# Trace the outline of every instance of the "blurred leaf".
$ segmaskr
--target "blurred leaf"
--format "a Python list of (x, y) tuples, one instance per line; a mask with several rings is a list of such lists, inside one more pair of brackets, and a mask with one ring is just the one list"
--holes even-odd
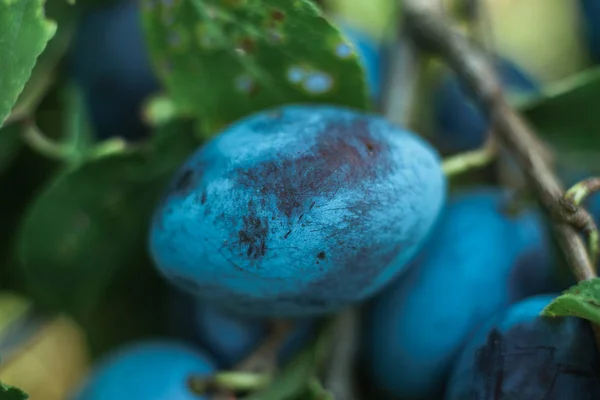
[(39, 56), (46, 46), (47, 42), (52, 38), (56, 30), (56, 23), (45, 19), (44, 15), (43, 0), (5, 0), (0, 2), (0, 54), (2, 54), (0, 61), (0, 126), (4, 123), (29, 78)]
[(29, 399), (29, 395), (17, 388), (7, 385), (0, 383), (0, 400), (24, 400)]
[(306, 0), (281, 1), (275, 0), (180, 0), (166, 1), (144, 0), (142, 4), (146, 34), (156, 71), (166, 86), (180, 114), (198, 116), (209, 134), (237, 119), (255, 111), (286, 103), (315, 102), (337, 104), (360, 109), (369, 108), (369, 98), (362, 68), (356, 53), (346, 38), (326, 20), (315, 5)]
[(191, 124), (175, 121), (159, 131), (150, 146), (110, 154), (104, 157), (88, 160), (77, 168), (64, 171), (55, 177), (30, 207), (27, 215), (22, 224), (17, 243), (17, 253), (25, 274), (25, 278), (37, 297), (49, 305), (80, 315), (96, 305), (106, 289), (116, 277), (121, 276), (145, 254), (149, 223), (154, 207), (171, 175), (198, 145), (192, 134)]
[(592, 149), (600, 149), (600, 118), (598, 112), (598, 104), (600, 104), (600, 68), (595, 68), (583, 72), (546, 88), (540, 98), (534, 98), (528, 101), (522, 101), (519, 108), (538, 131), (540, 135), (562, 152), (566, 150), (577, 150), (588, 151)]
[(9, 166), (18, 154), (19, 151), (23, 144), (21, 137), (21, 130), (19, 125), (15, 124), (11, 124), (0, 128), (0, 175)]
[(594, 278), (594, 279), (580, 282), (567, 290), (555, 299), (542, 311), (541, 315), (553, 317), (560, 316), (573, 316), (586, 319), (596, 324), (600, 324), (600, 278)]
[(69, 5), (63, 1), (53, 1), (46, 5), (46, 15), (56, 22), (57, 28), (55, 35), (48, 41), (47, 45), (38, 58), (30, 77), (18, 98), (17, 102), (11, 112), (11, 119), (18, 119), (32, 113), (35, 109), (52, 84), (56, 77), (57, 68), (60, 61), (66, 53), (71, 39), (75, 30), (77, 18), (79, 14), (78, 9)]
[(390, 26), (400, 19), (400, 6), (401, 2), (394, 0), (329, 0), (328, 2), (331, 9), (337, 20), (342, 20), (348, 23), (352, 27), (364, 32), (376, 40), (380, 40), (393, 31)]
[(271, 400), (294, 399), (305, 395), (311, 384), (314, 385), (314, 376), (322, 365), (330, 350), (335, 319), (333, 319), (324, 324), (318, 337), (311, 346), (306, 349), (285, 367), (282, 372), (275, 377), (272, 384), (267, 388), (253, 395), (249, 396), (247, 400)]

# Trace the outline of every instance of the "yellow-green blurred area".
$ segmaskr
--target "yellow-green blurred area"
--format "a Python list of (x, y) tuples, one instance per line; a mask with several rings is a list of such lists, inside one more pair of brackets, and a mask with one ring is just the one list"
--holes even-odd
[[(69, 47), (77, 33), (74, 27), (89, 6), (99, 11), (109, 0), (78, 0), (74, 6), (63, 0), (49, 0), (46, 9), (48, 17), (58, 22), (58, 31), (42, 54), (30, 80), (6, 124), (0, 130), (0, 340), (0, 382), (21, 387), (35, 400), (62, 400), (80, 383), (95, 360), (122, 344), (149, 337), (169, 336), (172, 321), (191, 317), (172, 305), (171, 290), (153, 267), (147, 251), (147, 230), (152, 210), (176, 168), (203, 140), (195, 133), (196, 122), (178, 114), (166, 96), (152, 103), (150, 95), (136, 111), (152, 133), (151, 139), (93, 138), (91, 124), (68, 74)], [(515, 62), (542, 85), (541, 94), (515, 98), (513, 102), (557, 153), (558, 166), (578, 176), (600, 171), (600, 72), (579, 0), (439, 0), (458, 28), (491, 53)], [(401, 30), (402, 0), (325, 0), (317, 2), (333, 23), (359, 31), (373, 42), (383, 64), (389, 61), (396, 35)], [(418, 98), (418, 134), (431, 135), (431, 88), (448, 69), (440, 59), (433, 59), (422, 72), (423, 93)], [(380, 68), (381, 73), (390, 74), (390, 69)]]

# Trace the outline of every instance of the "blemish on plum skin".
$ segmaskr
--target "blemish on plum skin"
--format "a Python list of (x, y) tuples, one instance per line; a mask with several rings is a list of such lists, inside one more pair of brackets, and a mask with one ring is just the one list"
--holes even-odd
[(317, 258), (321, 259), (319, 260), (324, 260), (326, 257), (326, 255), (324, 251), (322, 251), (317, 254)]
[(241, 246), (247, 247), (245, 254), (247, 257), (253, 260), (258, 260), (266, 254), (267, 248), (266, 244), (269, 227), (268, 220), (259, 218), (252, 211), (249, 215), (243, 217), (243, 229), (238, 232), (238, 241)]
[(202, 205), (206, 204), (207, 198), (207, 194), (206, 190), (204, 191), (203, 192), (201, 198), (201, 203)]

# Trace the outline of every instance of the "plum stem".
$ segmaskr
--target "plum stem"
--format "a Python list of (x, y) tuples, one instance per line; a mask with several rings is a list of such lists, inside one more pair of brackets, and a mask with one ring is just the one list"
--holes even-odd
[(232, 371), (223, 371), (211, 376), (194, 375), (189, 378), (188, 385), (193, 393), (201, 395), (210, 392), (215, 392), (214, 400), (229, 399), (231, 392), (246, 391), (255, 391), (263, 388), (270, 383), (276, 370), (278, 352), (294, 326), (291, 322), (283, 320), (275, 320), (270, 322), (271, 332), (258, 348), (234, 367)]
[(358, 357), (360, 322), (360, 313), (358, 309), (354, 308), (349, 308), (339, 314), (335, 322), (334, 331), (333, 335), (336, 339), (332, 344), (324, 381), (324, 385), (335, 398), (350, 400), (356, 399), (353, 375)]
[[(596, 177), (588, 178), (577, 183), (567, 190), (563, 198), (567, 202), (575, 206), (572, 208), (574, 215), (581, 211), (580, 205), (591, 195), (599, 191), (600, 191), (600, 178)], [(588, 236), (588, 245), (593, 264), (596, 265), (600, 254), (600, 240), (597, 226), (592, 218), (586, 219), (586, 215), (581, 216), (581, 228)], [(566, 207), (570, 207), (567, 203)]]
[(27, 118), (21, 121), (22, 127), (22, 138), (29, 147), (43, 155), (56, 160), (63, 160), (68, 157), (69, 149), (61, 143), (58, 143), (44, 135), (40, 130), (34, 120), (30, 118)]
[(191, 391), (195, 394), (202, 395), (212, 391), (226, 391), (230, 392), (249, 391), (254, 391), (266, 387), (270, 382), (272, 378), (271, 374), (261, 373), (255, 373), (240, 371), (221, 371), (214, 375), (210, 376), (191, 376), (188, 381), (188, 385)]
[[(469, 40), (455, 28), (444, 14), (443, 5), (437, 0), (405, 0), (403, 6), (404, 28), (421, 49), (438, 55), (456, 72), (471, 90), (471, 95), (484, 113), (489, 116), (493, 128), (494, 136), (498, 141), (515, 159), (541, 204), (553, 218), (553, 228), (574, 275), (578, 281), (593, 279), (596, 273), (586, 246), (577, 229), (583, 229), (582, 222), (592, 220), (585, 209), (573, 210), (574, 206), (563, 199), (563, 186), (552, 169), (551, 163), (540, 150), (539, 139), (524, 119), (509, 103), (503, 92), (501, 83), (484, 49)], [(600, 327), (593, 325), (598, 334)]]
[(294, 326), (291, 322), (283, 320), (275, 320), (270, 322), (271, 332), (256, 350), (236, 366), (234, 370), (241, 371), (250, 371), (257, 372), (257, 371), (273, 373), (276, 369), (277, 359), (277, 354), (282, 345), (289, 335)]
[(461, 153), (444, 158), (442, 166), (447, 177), (451, 177), (462, 174), (475, 168), (480, 168), (492, 162), (495, 158), (497, 154), (497, 148), (492, 140), (488, 140), (485, 145), (478, 149)]

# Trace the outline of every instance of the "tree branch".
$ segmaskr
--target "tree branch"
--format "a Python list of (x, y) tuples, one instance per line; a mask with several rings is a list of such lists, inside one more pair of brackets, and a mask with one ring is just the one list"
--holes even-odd
[(509, 105), (503, 92), (501, 83), (484, 50), (468, 40), (444, 17), (443, 12), (437, 0), (404, 0), (404, 27), (416, 43), (423, 49), (441, 56), (467, 86), (482, 111), (489, 116), (497, 141), (512, 154), (532, 187), (539, 201), (553, 217), (553, 224), (556, 235), (578, 281), (595, 278), (595, 273), (584, 243), (575, 228), (582, 229), (592, 219), (583, 208), (571, 207), (563, 199), (563, 188), (543, 153), (538, 150), (538, 139), (522, 117)]

